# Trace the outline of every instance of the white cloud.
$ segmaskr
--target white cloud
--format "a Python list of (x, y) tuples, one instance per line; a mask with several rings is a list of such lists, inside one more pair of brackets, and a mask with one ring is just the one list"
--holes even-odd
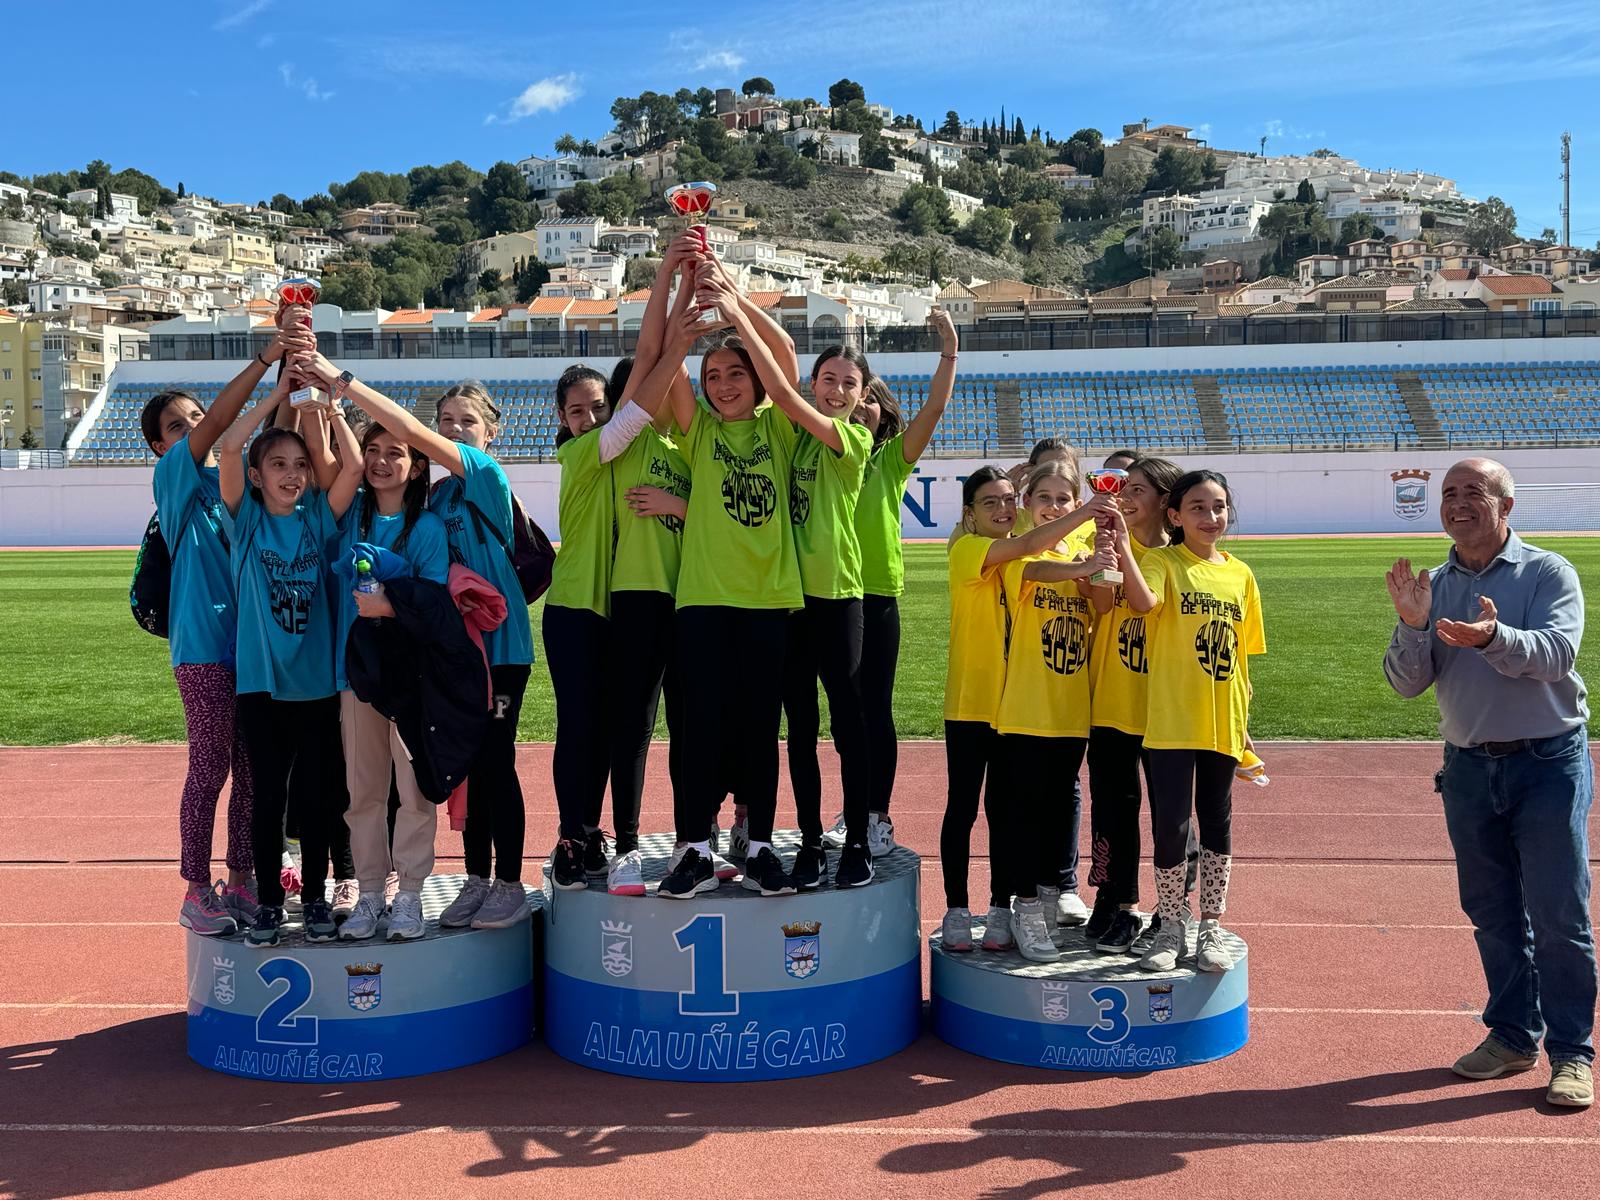
[(318, 102), (330, 100), (335, 96), (335, 92), (322, 89), (314, 77), (303, 77), (298, 74), (294, 64), (287, 62), (279, 64), (278, 70), (285, 87), (300, 91), (309, 101)]
[(259, 14), (271, 5), (272, 0), (251, 0), (247, 4), (231, 13), (217, 20), (212, 27), (214, 31), (223, 31), (240, 26)]
[(731, 49), (723, 48), (702, 55), (694, 64), (694, 70), (708, 70), (717, 69), (731, 72), (739, 70), (747, 62), (744, 57)]
[(504, 117), (493, 112), (487, 115), (483, 124), (510, 123), (544, 112), (554, 112), (570, 103), (582, 94), (576, 73), (545, 77), (530, 85), (511, 101)]

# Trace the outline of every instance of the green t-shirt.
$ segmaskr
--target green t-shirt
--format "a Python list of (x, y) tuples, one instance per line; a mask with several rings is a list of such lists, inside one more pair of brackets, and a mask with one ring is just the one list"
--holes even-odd
[(857, 505), (873, 437), (865, 427), (834, 418), (844, 450), (837, 453), (810, 432), (798, 432), (792, 467), (789, 506), (804, 595), (827, 599), (859, 597), (863, 594), (861, 550), (855, 524)]
[(556, 459), (561, 468), (558, 516), (560, 543), (546, 599), (547, 604), (576, 609), (588, 609), (608, 618), (614, 533), (612, 467), (599, 459), (599, 426), (567, 441), (557, 450)]
[(705, 605), (758, 609), (796, 609), (803, 606), (798, 565), (786, 499), (797, 432), (789, 419), (773, 402), (762, 403), (751, 420), (728, 422), (700, 407), (680, 443), (692, 481), (676, 597), (678, 607)]
[(884, 442), (869, 458), (856, 513), (856, 531), (861, 546), (863, 590), (868, 594), (897, 597), (904, 592), (904, 568), (902, 538), (901, 506), (906, 484), (915, 465), (905, 460), (903, 432)]
[(647, 427), (612, 464), (614, 511), (616, 515), (616, 539), (611, 581), (612, 591), (647, 591), (675, 594), (679, 573), (684, 520), (670, 515), (636, 517), (626, 502), (626, 491), (637, 486), (656, 486), (682, 499), (690, 495), (689, 470), (673, 441)]

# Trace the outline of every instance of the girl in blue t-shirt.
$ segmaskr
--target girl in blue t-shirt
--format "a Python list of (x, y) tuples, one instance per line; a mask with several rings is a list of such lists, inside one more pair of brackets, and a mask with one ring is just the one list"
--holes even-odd
[(412, 413), (364, 383), (344, 374), (319, 353), (297, 359), (297, 367), (340, 394), (451, 474), (434, 489), (429, 508), (445, 521), (451, 563), (461, 563), (493, 584), (506, 600), (507, 620), (484, 636), (494, 701), (486, 734), (468, 777), (467, 821), (463, 835), (468, 882), (440, 919), (445, 927), (503, 928), (529, 916), (521, 882), (526, 816), (515, 760), (517, 724), (534, 654), (528, 610), (511, 556), (514, 543), (513, 496), (504, 472), (486, 450), (498, 431), (500, 413), (481, 384), (467, 380), (448, 389), (439, 402), (437, 431), (422, 424)]
[(331, 422), (342, 452), (339, 474), (327, 493), (314, 488), (311, 456), (300, 434), (283, 426), (266, 429), (250, 444), (247, 473), (241, 452), (254, 429), (287, 398), (293, 376), (283, 372), (271, 397), (229, 428), (220, 443), (219, 488), (230, 526), (232, 572), (239, 613), (236, 682), (241, 726), (256, 770), (252, 832), (260, 905), (248, 937), (252, 947), (276, 946), (283, 921), (284, 888), (276, 873), (291, 771), (298, 771), (307, 799), (300, 825), (304, 922), (308, 941), (332, 941), (338, 930), (324, 891), (335, 824), (341, 820), (344, 794), (328, 777), (338, 772), (340, 746), (333, 655), (333, 601), (325, 582), (325, 554), (362, 478), (361, 455), (351, 432), (337, 413)]
[[(169, 632), (171, 663), (183, 706), (188, 740), (188, 769), (180, 803), (180, 870), (186, 885), (179, 923), (206, 936), (226, 935), (254, 922), (256, 912), (251, 843), (252, 782), (248, 756), (236, 721), (235, 652), (235, 605), (213, 445), (238, 415), (269, 368), (290, 352), (302, 351), (315, 344), (301, 323), (306, 309), (289, 308), (273, 341), (221, 389), (209, 411), (185, 390), (165, 390), (154, 396), (141, 411), (141, 432), (157, 460), (152, 480), (159, 525), (171, 557)], [(233, 782), (228, 813), (227, 878), (220, 890), (211, 882), (211, 853), (217, 804), (231, 768)]]

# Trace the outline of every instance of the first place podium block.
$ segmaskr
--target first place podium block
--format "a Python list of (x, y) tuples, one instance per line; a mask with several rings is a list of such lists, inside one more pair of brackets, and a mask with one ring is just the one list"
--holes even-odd
[(534, 1030), (533, 963), (543, 894), (531, 891), (532, 918), (499, 930), (440, 929), (436, 918), (460, 890), (464, 876), (438, 876), (428, 879), (422, 894), (427, 933), (421, 939), (388, 941), (378, 938), (310, 944), (296, 925), (286, 926), (278, 947), (252, 949), (241, 937), (213, 938), (187, 934), (188, 1053), (195, 1062), (217, 1071), (257, 1079), (326, 1084), (333, 1081), (389, 1079), (451, 1069), (506, 1053), (528, 1043)]
[[(875, 881), (857, 889), (824, 888), (795, 896), (763, 898), (733, 880), (688, 901), (657, 897), (654, 886), (666, 874), (671, 836), (641, 838), (648, 893), (641, 897), (611, 896), (600, 883), (585, 890), (548, 892), (545, 909), (545, 1033), (552, 1050), (576, 1063), (619, 1074), (658, 1079), (723, 1081), (795, 1078), (847, 1069), (893, 1055), (915, 1039), (921, 1027), (919, 858), (905, 847), (875, 861)], [(774, 840), (785, 861), (791, 861), (799, 836), (787, 832)], [(830, 878), (839, 856), (830, 854)]]

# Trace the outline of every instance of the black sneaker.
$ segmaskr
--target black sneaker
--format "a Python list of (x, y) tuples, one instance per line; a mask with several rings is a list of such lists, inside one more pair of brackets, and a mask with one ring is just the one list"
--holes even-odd
[(846, 845), (842, 852), (834, 878), (835, 886), (841, 888), (861, 887), (870, 883), (875, 875), (871, 854), (866, 843), (859, 842)]
[(675, 867), (658, 885), (657, 894), (665, 898), (690, 899), (699, 893), (715, 891), (719, 885), (710, 861), (693, 846), (685, 850)]
[(282, 907), (263, 904), (258, 907), (256, 919), (247, 933), (247, 943), (254, 948), (273, 948), (279, 943), (281, 926), (284, 920), (284, 911)]
[(1109, 930), (1097, 940), (1096, 947), (1099, 951), (1107, 953), (1129, 953), (1142, 930), (1143, 923), (1139, 916), (1133, 911), (1119, 909)]
[(770, 847), (764, 847), (759, 853), (747, 860), (743, 877), (743, 887), (767, 897), (795, 894), (796, 889), (794, 879), (784, 870), (781, 860)]
[(1083, 929), (1086, 940), (1093, 944), (1106, 934), (1112, 926), (1119, 911), (1119, 906), (1109, 893), (1108, 889), (1102, 888), (1098, 892), (1089, 918)]
[(333, 941), (337, 938), (338, 926), (330, 904), (322, 898), (316, 898), (309, 901), (303, 901), (303, 919), (306, 941), (319, 943)]
[(586, 834), (582, 857), (584, 873), (591, 878), (605, 878), (608, 874), (611, 852), (605, 832), (597, 829)]
[(826, 851), (819, 847), (802, 847), (796, 854), (792, 875), (795, 886), (801, 891), (814, 890), (827, 880), (828, 864)]
[(580, 849), (577, 843), (569, 839), (560, 839), (552, 854), (551, 878), (554, 887), (561, 890), (580, 890), (588, 887), (588, 880), (584, 860), (586, 849)]

